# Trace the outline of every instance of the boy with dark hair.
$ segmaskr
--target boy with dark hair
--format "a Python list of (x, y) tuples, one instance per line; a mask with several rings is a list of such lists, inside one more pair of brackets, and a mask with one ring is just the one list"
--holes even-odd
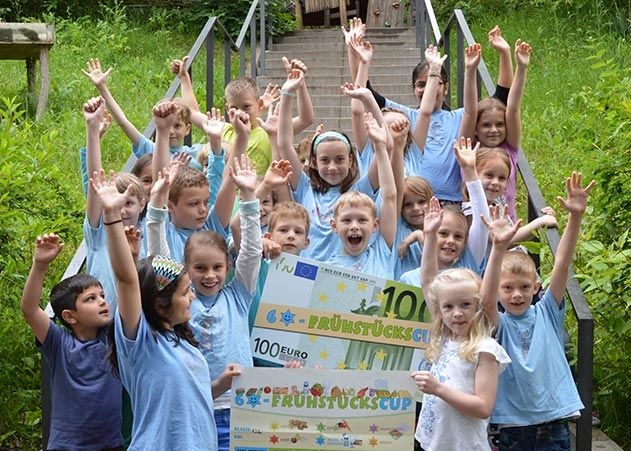
[(47, 449), (97, 450), (108, 449), (122, 449), (121, 426), (121, 383), (114, 376), (106, 358), (108, 349), (107, 338), (109, 308), (99, 281), (93, 277), (82, 273), (62, 281), (52, 289), (50, 301), (55, 314), (70, 331), (60, 327), (51, 320), (40, 306), (40, 302), (45, 274), (50, 263), (61, 252), (63, 245), (56, 234), (48, 234), (37, 237), (32, 266), (22, 294), (21, 307), (24, 317), (34, 334), (50, 369), (52, 407), (50, 432)]

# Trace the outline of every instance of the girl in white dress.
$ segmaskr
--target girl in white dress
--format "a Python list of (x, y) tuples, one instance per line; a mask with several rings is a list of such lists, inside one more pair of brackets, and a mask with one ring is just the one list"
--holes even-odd
[(470, 270), (459, 268), (438, 272), (438, 232), (442, 218), (442, 211), (437, 200), (432, 198), (424, 222), (425, 246), (421, 263), (422, 284), (426, 301), (432, 313), (433, 321), (426, 358), (432, 364), (431, 371), (413, 371), (412, 376), (418, 386), (425, 394), (415, 436), (425, 451), (440, 450), (490, 450), (487, 435), (488, 419), (494, 407), (499, 373), (511, 361), (505, 351), (491, 336), (492, 328), (485, 309), (493, 303), (484, 304), (483, 299), (498, 299), (499, 266), (506, 248), (517, 228), (509, 226), (505, 217), (499, 217), (497, 210), (492, 211), (489, 227), (493, 245), (484, 280)]

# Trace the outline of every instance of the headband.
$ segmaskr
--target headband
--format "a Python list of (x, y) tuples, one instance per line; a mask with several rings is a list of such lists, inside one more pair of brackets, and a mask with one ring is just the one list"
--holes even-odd
[(349, 139), (343, 134), (336, 131), (326, 131), (321, 133), (314, 138), (313, 148), (314, 152), (319, 144), (326, 138), (335, 138), (336, 140), (344, 142), (348, 147), (350, 153), (351, 147)]
[(162, 256), (155, 256), (152, 260), (151, 264), (155, 274), (156, 280), (156, 287), (157, 291), (161, 291), (168, 285), (174, 281), (184, 270), (184, 266), (168, 257)]

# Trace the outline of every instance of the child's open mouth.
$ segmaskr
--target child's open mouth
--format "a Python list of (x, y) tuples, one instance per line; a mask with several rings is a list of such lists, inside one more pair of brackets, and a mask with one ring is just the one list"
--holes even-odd
[(361, 235), (349, 235), (348, 238), (348, 243), (354, 246), (358, 245), (362, 242), (363, 238)]

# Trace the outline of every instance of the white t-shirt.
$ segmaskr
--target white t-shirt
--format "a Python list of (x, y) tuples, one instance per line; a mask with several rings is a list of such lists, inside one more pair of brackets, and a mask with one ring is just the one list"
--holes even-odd
[[(423, 400), (423, 404), (415, 435), (416, 440), (420, 442), (425, 451), (435, 451), (490, 450), (487, 435), (488, 419), (479, 419), (466, 416), (437, 396), (425, 394)], [(431, 372), (440, 382), (464, 393), (475, 394), (475, 372), (477, 368), (477, 362), (471, 362), (464, 359), (457, 354), (461, 343), (450, 339), (445, 342), (440, 356), (436, 362), (432, 365)], [(491, 337), (487, 337), (480, 342), (477, 350), (476, 358), (481, 351), (493, 355), (500, 365), (500, 372), (509, 364), (511, 360), (503, 348)]]

